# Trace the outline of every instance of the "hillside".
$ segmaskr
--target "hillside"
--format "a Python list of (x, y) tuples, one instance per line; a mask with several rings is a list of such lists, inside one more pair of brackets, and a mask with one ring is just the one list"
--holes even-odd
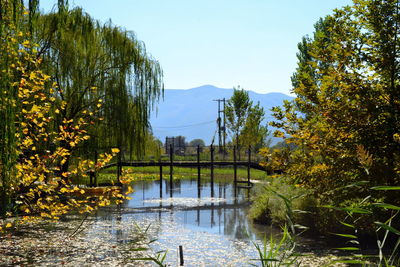
[[(218, 88), (211, 85), (206, 85), (186, 90), (165, 89), (164, 100), (159, 102), (157, 112), (153, 113), (150, 121), (152, 126), (154, 135), (164, 142), (166, 136), (174, 136), (181, 135), (186, 137), (186, 142), (196, 138), (200, 138), (204, 140), (206, 144), (210, 144), (213, 137), (216, 133), (217, 127), (216, 121), (218, 114), (218, 102), (212, 100), (224, 98), (229, 99), (233, 93), (233, 89)], [(249, 95), (253, 102), (260, 102), (261, 106), (266, 110), (266, 119), (265, 124), (271, 118), (270, 113), (270, 108), (281, 104), (283, 100), (289, 100), (293, 97), (280, 93), (273, 93), (261, 94), (249, 91)], [(215, 142), (217, 142), (217, 135), (215, 135)]]

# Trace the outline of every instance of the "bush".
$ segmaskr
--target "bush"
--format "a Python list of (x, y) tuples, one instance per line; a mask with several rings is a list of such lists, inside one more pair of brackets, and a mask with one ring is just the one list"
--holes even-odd
[(315, 198), (312, 195), (310, 190), (290, 184), (284, 176), (278, 176), (271, 181), (269, 185), (265, 186), (265, 185), (256, 187), (256, 192), (253, 198), (253, 204), (249, 212), (249, 217), (253, 220), (259, 223), (268, 223), (270, 222), (278, 224), (283, 224), (289, 220), (298, 224), (309, 226), (313, 223), (309, 221), (315, 216), (310, 216), (310, 213), (315, 213), (317, 202)]

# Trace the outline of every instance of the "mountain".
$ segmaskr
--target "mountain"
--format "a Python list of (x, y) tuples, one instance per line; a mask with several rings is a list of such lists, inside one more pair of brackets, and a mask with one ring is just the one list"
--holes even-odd
[[(150, 121), (153, 130), (153, 134), (163, 142), (165, 142), (165, 136), (176, 136), (180, 135), (186, 137), (186, 141), (190, 141), (197, 138), (203, 139), (207, 145), (211, 143), (213, 137), (215, 136), (215, 143), (217, 143), (217, 125), (216, 121), (218, 116), (218, 102), (213, 100), (225, 98), (227, 100), (233, 95), (233, 89), (218, 88), (211, 85), (205, 85), (187, 90), (165, 89), (164, 93), (164, 98), (158, 105), (157, 111), (152, 114)], [(266, 118), (265, 123), (272, 119), (270, 109), (274, 106), (278, 106), (285, 100), (291, 100), (293, 97), (280, 93), (273, 93), (261, 94), (249, 91), (249, 96), (253, 103), (259, 102), (266, 112)], [(221, 109), (223, 108), (221, 102)]]

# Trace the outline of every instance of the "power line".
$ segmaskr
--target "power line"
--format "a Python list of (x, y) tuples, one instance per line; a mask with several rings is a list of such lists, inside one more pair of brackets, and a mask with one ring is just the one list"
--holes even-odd
[(215, 122), (214, 120), (211, 121), (203, 122), (195, 124), (184, 125), (178, 126), (167, 126), (163, 127), (163, 126), (156, 127), (152, 127), (153, 129), (157, 129), (172, 128), (184, 128), (196, 126), (204, 125), (212, 123), (216, 123)]

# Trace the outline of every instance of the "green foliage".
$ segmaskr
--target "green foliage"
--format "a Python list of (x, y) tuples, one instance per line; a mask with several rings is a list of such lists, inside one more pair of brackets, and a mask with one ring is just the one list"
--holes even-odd
[[(290, 233), (286, 225), (282, 228), (283, 234), (280, 240), (278, 241), (271, 235), (267, 243), (267, 239), (264, 236), (263, 247), (262, 247), (256, 243), (253, 243), (259, 255), (259, 259), (252, 259), (255, 261), (261, 261), (261, 266), (266, 267), (291, 266), (300, 266), (300, 262), (298, 260), (298, 256), (294, 251), (296, 246), (293, 238)], [(251, 264), (253, 266), (257, 266), (259, 265)]]
[(311, 195), (312, 191), (291, 184), (288, 179), (278, 176), (279, 177), (272, 178), (272, 180), (268, 186), (257, 187), (253, 202), (249, 212), (249, 217), (257, 222), (264, 223), (271, 221), (277, 224), (282, 225), (288, 222), (300, 225), (311, 225), (313, 221), (314, 215), (311, 213), (315, 212), (318, 205), (314, 197)]
[[(46, 15), (36, 13), (38, 1), (29, 1), (29, 7), (24, 6), (24, 1), (0, 1), (0, 68), (0, 189), (1, 199), (0, 212), (9, 215), (23, 215), (23, 219), (29, 220), (33, 216), (56, 219), (74, 208), (82, 212), (89, 212), (98, 207), (110, 204), (113, 198), (119, 203), (124, 196), (117, 190), (105, 189), (103, 195), (85, 198), (85, 190), (78, 188), (73, 182), (106, 164), (120, 149), (111, 149), (113, 154), (100, 154), (96, 164), (92, 161), (76, 158), (75, 164), (70, 168), (70, 158), (77, 155), (76, 148), (84, 144), (89, 149), (101, 147), (109, 151), (112, 145), (139, 153), (142, 151), (149, 128), (148, 118), (150, 110), (162, 92), (162, 72), (157, 61), (148, 56), (142, 43), (135, 38), (133, 34), (109, 24), (102, 25), (80, 9), (69, 10), (64, 1), (59, 1), (58, 12)], [(124, 176), (120, 182), (129, 183)]]
[(268, 134), (267, 127), (261, 124), (264, 118), (265, 112), (263, 108), (259, 104), (253, 105), (253, 102), (250, 100), (248, 92), (239, 87), (234, 89), (233, 95), (227, 102), (225, 109), (225, 113), (228, 129), (232, 137), (232, 141), (236, 143), (236, 147), (239, 149), (242, 147), (252, 147), (256, 152), (261, 147), (266, 145), (266, 138)]
[(16, 132), (17, 128), (16, 122), (19, 110), (18, 92), (14, 83), (20, 80), (20, 72), (16, 67), (19, 60), (23, 58), (24, 54), (17, 52), (24, 41), (29, 41), (29, 37), (25, 33), (31, 28), (32, 20), (37, 9), (38, 1), (29, 1), (29, 5), (25, 6), (22, 1), (16, 1), (0, 0), (0, 97), (0, 214), (4, 214), (5, 208), (9, 206), (11, 201), (9, 193), (14, 173), (14, 166), (18, 157)]
[[(64, 112), (58, 114), (58, 118), (74, 119), (82, 113), (90, 113), (94, 110), (100, 108), (98, 115), (103, 121), (92, 126), (88, 133), (93, 137), (85, 146), (87, 152), (103, 148), (118, 147), (123, 151), (129, 150), (131, 154), (139, 155), (144, 154), (145, 140), (149, 130), (149, 118), (150, 112), (161, 95), (163, 88), (161, 67), (157, 61), (147, 54), (143, 41), (139, 41), (133, 33), (116, 26), (109, 22), (103, 24), (94, 19), (80, 8), (70, 9), (61, 1), (56, 12), (41, 15), (35, 20), (33, 36), (39, 45), (39, 52), (44, 61), (46, 71), (58, 85), (57, 92), (59, 104), (65, 104)], [(58, 128), (57, 122), (53, 127)]]
[(193, 139), (193, 140), (189, 142), (189, 146), (198, 147), (196, 146), (205, 147), (205, 143), (204, 140), (200, 139)]
[[(331, 206), (326, 207), (329, 208), (339, 210), (346, 213), (346, 217), (340, 222), (350, 234), (348, 233), (336, 233), (335, 235), (347, 239), (346, 244), (351, 244), (351, 246), (341, 247), (337, 249), (341, 250), (350, 251), (355, 253), (349, 259), (339, 260), (339, 262), (346, 263), (354, 263), (361, 264), (364, 266), (374, 265), (381, 266), (397, 266), (400, 262), (399, 254), (400, 248), (400, 231), (393, 224), (398, 225), (400, 207), (390, 204), (380, 202), (374, 203), (369, 202), (370, 197), (367, 197), (352, 206), (345, 206), (340, 208)], [(374, 230), (376, 233), (378, 250), (379, 252), (377, 256), (364, 255), (360, 248), (361, 244), (358, 238), (359, 230), (359, 221), (365, 220), (365, 216), (369, 216), (370, 214), (377, 213), (376, 208), (382, 214), (387, 214), (373, 223)], [(379, 186), (371, 188), (372, 191), (377, 190), (396, 190), (397, 192), (400, 188)], [(393, 245), (388, 242), (389, 238), (395, 239)], [(383, 222), (382, 218), (388, 218)]]
[[(315, 26), (315, 31), (313, 37), (305, 37), (299, 45), (298, 66), (292, 78), (293, 88), (296, 97), (293, 102), (285, 102), (283, 106), (272, 109), (277, 120), (271, 125), (281, 129), (274, 134), (281, 137), (286, 136), (286, 142), (296, 147), (287, 160), (287, 174), (293, 178), (293, 182), (314, 190), (319, 198), (339, 203), (345, 199), (367, 196), (366, 187), (359, 187), (348, 190), (343, 186), (367, 179), (371, 185), (386, 185), (393, 186), (399, 183), (398, 164), (400, 149), (398, 138), (400, 123), (398, 114), (400, 99), (398, 91), (400, 74), (398, 53), (400, 28), (399, 2), (395, 0), (376, 1), (364, 0), (356, 0), (352, 6), (337, 10), (332, 15), (318, 21)], [(399, 200), (398, 196), (389, 192), (377, 192), (373, 195)], [(368, 164), (368, 174), (364, 171)], [(331, 191), (337, 187), (341, 190)]]

